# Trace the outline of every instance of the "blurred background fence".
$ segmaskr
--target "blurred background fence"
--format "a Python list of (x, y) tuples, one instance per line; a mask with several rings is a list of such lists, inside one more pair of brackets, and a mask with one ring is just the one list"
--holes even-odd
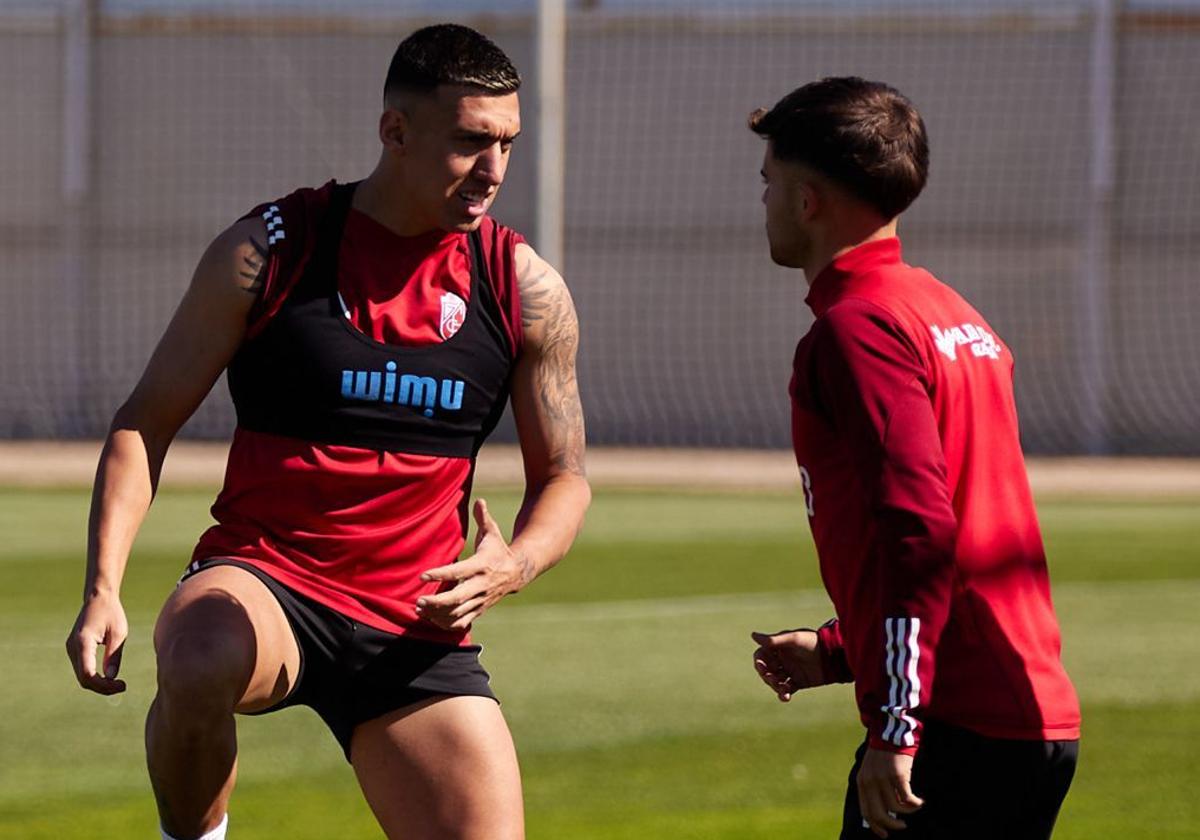
[[(525, 76), (522, 137), (495, 215), (540, 242), (563, 241), (561, 262), (584, 323), (581, 379), (592, 442), (643, 445), (784, 447), (788, 441), (786, 386), (794, 344), (811, 322), (802, 275), (774, 267), (767, 256), (758, 173), (764, 145), (746, 129), (746, 115), (814, 77), (853, 74), (889, 81), (911, 97), (924, 114), (932, 140), (932, 181), (901, 225), (907, 260), (931, 269), (980, 308), (1016, 352), (1018, 397), (1026, 448), (1037, 453), (1200, 454), (1200, 283), (1200, 8), (1092, 1), (1075, 4), (853, 2), (819, 7), (797, 2), (575, 0), (566, 4), (564, 109), (539, 107), (536, 38), (539, 5), (532, 2), (252, 2), (221, 6), (202, 0), (0, 1), (0, 437), (98, 437), (135, 380), (209, 239), (252, 206), (303, 185), (360, 178), (374, 165), (382, 78), (397, 40), (419, 25), (445, 19), (474, 24), (508, 51)], [(565, 130), (565, 174), (560, 185), (535, 177), (539, 112)], [(222, 383), (184, 430), (193, 437), (226, 437), (234, 418)], [(538, 222), (539, 196), (566, 198), (560, 218)]]

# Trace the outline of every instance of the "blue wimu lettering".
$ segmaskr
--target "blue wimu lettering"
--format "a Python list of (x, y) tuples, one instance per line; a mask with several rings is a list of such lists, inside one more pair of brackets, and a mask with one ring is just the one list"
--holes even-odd
[(465, 388), (465, 381), (453, 379), (442, 379), (440, 385), (433, 377), (410, 374), (397, 374), (397, 363), (389, 360), (386, 364), (386, 372), (342, 370), (341, 394), (344, 398), (365, 401), (380, 401), (419, 408), (426, 417), (433, 417), (435, 407), (439, 405), (447, 411), (461, 411)]
[(385, 382), (383, 400), (385, 402), (392, 402), (394, 399), (396, 380), (396, 374), (397, 364), (393, 361), (389, 361), (386, 366), (388, 372), (384, 376)]
[(379, 399), (381, 380), (381, 374), (377, 372), (371, 372), (342, 370), (342, 396), (348, 399), (374, 401)]
[(437, 383), (432, 377), (421, 377), (409, 374), (405, 374), (400, 377), (399, 392), (396, 403), (419, 407), (424, 405), (424, 414), (428, 417), (432, 417), (437, 398)]
[(452, 411), (461, 409), (465, 383), (460, 380), (443, 379), (441, 385), (440, 400), (440, 404), (443, 409)]

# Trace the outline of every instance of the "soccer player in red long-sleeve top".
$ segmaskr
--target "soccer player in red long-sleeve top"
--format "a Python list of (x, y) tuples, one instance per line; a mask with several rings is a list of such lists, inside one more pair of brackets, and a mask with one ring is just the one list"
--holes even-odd
[(1077, 696), (1060, 660), (1060, 634), (1051, 602), (1046, 561), (1022, 456), (1012, 387), (1013, 357), (994, 329), (954, 290), (902, 260), (896, 219), (922, 191), (929, 170), (925, 125), (911, 102), (889, 86), (856, 78), (830, 78), (803, 86), (750, 118), (751, 129), (768, 140), (762, 169), (769, 250), (775, 263), (805, 271), (815, 323), (796, 349), (791, 386), (794, 446), (822, 577), (838, 616), (818, 629), (755, 635), (754, 663), (762, 679), (786, 702), (797, 689), (852, 680), (866, 736), (851, 773), (841, 837), (965, 838), (1048, 839), (1075, 770), (1080, 720)]

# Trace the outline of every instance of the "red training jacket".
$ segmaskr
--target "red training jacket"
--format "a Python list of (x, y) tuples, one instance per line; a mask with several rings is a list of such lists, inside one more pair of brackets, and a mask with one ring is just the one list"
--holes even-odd
[(915, 754), (924, 718), (934, 719), (996, 738), (1043, 740), (1078, 739), (1080, 718), (1076, 693), (1060, 661), (1060, 634), (1051, 601), (1045, 556), (1020, 446), (1012, 382), (1014, 358), (980, 314), (928, 272), (903, 264), (898, 238), (866, 243), (837, 258), (814, 279), (807, 300), (817, 319), (796, 350), (791, 387), (794, 445), (822, 576), (838, 617), (818, 631), (827, 672), (834, 681), (855, 681), (857, 702), (872, 748)]

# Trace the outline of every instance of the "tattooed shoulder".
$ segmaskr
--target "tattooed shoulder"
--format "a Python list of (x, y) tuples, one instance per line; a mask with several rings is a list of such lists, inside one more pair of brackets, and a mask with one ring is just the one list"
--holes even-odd
[(527, 333), (538, 333), (545, 331), (557, 335), (575, 323), (575, 311), (570, 294), (560, 275), (546, 262), (539, 257), (529, 247), (518, 247), (516, 254), (516, 266), (523, 327)]
[(553, 291), (551, 281), (551, 268), (528, 248), (517, 248), (516, 263), (518, 286), (520, 297), (523, 328), (527, 330), (545, 319), (553, 302)]
[(257, 233), (251, 233), (237, 245), (237, 281), (239, 288), (248, 293), (257, 295), (261, 290), (265, 281), (268, 253), (265, 238)]

